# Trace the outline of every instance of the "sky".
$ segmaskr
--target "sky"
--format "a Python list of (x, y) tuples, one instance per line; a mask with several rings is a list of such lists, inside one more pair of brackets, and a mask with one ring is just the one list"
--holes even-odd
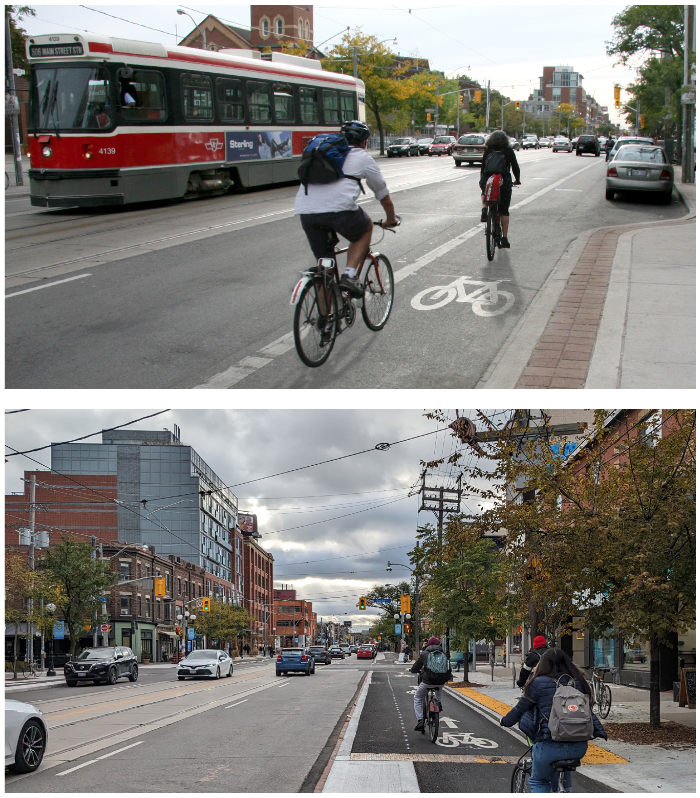
[[(408, 569), (397, 567), (387, 574), (387, 561), (409, 565), (407, 553), (414, 545), (417, 526), (436, 522), (432, 514), (418, 511), (420, 498), (408, 494), (420, 482), (421, 462), (449, 455), (458, 445), (467, 455), (466, 460), (473, 463), (475, 456), (437, 422), (426, 418), (423, 410), (174, 410), (127, 428), (155, 430), (180, 426), (182, 442), (193, 447), (228, 486), (257, 480), (231, 489), (239, 499), (239, 509), (257, 514), (260, 542), (274, 557), (275, 588), (286, 584), (296, 589), (298, 597), (312, 601), (315, 613), (325, 619), (352, 620), (354, 629), (369, 626), (368, 616), (378, 616), (378, 610), (358, 611), (357, 600), (375, 585), (396, 584), (410, 577)], [(15, 450), (23, 451), (97, 432), (85, 442), (100, 442), (101, 430), (157, 412), (159, 408), (110, 410), (34, 410), (6, 415), (6, 455)], [(22, 456), (6, 457), (6, 493), (23, 492), (23, 472), (50, 467), (50, 448), (30, 455), (42, 465)], [(265, 480), (258, 478), (366, 450), (370, 452)], [(483, 410), (500, 426), (510, 417), (511, 410)], [(452, 486), (457, 470), (445, 467), (437, 477), (444, 486)], [(476, 511), (478, 500), (467, 494), (462, 509)], [(380, 443), (396, 444), (383, 451), (373, 448)], [(475, 419), (475, 410), (466, 410), (461, 413)]]
[[(603, 105), (607, 105), (613, 122), (625, 122), (614, 111), (613, 84), (628, 85), (635, 77), (634, 70), (616, 64), (615, 59), (607, 56), (605, 42), (613, 37), (612, 18), (626, 6), (589, 3), (582, 5), (559, 3), (544, 5), (522, 4), (464, 3), (445, 4), (424, 2), (418, 7), (382, 3), (363, 5), (361, 0), (358, 4), (314, 5), (314, 39), (317, 46), (329, 39), (324, 48), (340, 41), (342, 32), (349, 26), (374, 35), (380, 40), (397, 40), (394, 50), (400, 54), (428, 58), (431, 67), (448, 75), (467, 74), (485, 85), (489, 79), (492, 86), (513, 99), (527, 99), (531, 91), (538, 86), (543, 66), (570, 65), (584, 76), (584, 89)], [(22, 24), (30, 35), (86, 31), (120, 37), (174, 44), (192, 30), (190, 19), (175, 12), (182, 7), (198, 23), (210, 12), (226, 23), (244, 27), (250, 27), (250, 5), (217, 5), (179, 6), (168, 3), (143, 5), (137, 4), (114, 5), (93, 3), (85, 6), (54, 4), (33, 5), (38, 16), (26, 18)]]

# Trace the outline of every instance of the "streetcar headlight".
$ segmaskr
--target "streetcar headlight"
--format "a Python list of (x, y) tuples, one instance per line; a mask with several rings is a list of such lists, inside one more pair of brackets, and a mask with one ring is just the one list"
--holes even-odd
[(42, 149), (42, 155), (47, 158), (51, 157), (52, 153), (52, 149), (49, 145), (45, 145)]
[(84, 145), (83, 146), (83, 156), (88, 160), (92, 158), (92, 145), (90, 144), (86, 144)]

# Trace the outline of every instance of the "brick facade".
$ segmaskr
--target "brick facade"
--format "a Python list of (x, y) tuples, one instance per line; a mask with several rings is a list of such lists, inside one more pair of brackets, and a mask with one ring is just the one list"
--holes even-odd
[[(243, 535), (244, 587), (244, 605), (251, 617), (251, 625), (247, 637), (247, 641), (251, 648), (262, 647), (266, 638), (268, 646), (273, 643), (272, 629), (274, 625), (272, 616), (273, 592), (273, 556), (262, 548), (251, 535)], [(267, 632), (265, 635), (265, 622), (267, 622)]]

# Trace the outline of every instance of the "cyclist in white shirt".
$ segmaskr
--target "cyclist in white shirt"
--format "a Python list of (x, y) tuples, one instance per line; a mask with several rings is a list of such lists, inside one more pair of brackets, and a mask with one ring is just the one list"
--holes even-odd
[(344, 124), (341, 130), (351, 146), (343, 165), (343, 174), (350, 176), (330, 183), (301, 185), (296, 198), (295, 213), (299, 216), (315, 258), (335, 258), (334, 249), (337, 239), (329, 239), (328, 228), (350, 241), (345, 272), (340, 279), (340, 287), (354, 297), (364, 297), (364, 292), (359, 283), (358, 270), (370, 245), (373, 224), (366, 212), (358, 206), (356, 201), (361, 191), (359, 180), (363, 178), (381, 204), (387, 216), (384, 227), (395, 227), (398, 223), (388, 188), (375, 161), (366, 151), (370, 132), (367, 125), (359, 121), (352, 121)]

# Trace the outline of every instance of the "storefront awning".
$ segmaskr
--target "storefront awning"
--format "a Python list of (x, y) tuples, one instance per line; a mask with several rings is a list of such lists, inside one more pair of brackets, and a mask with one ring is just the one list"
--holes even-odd
[(178, 637), (177, 633), (168, 631), (158, 630), (158, 635), (161, 636), (166, 636), (175, 638)]

